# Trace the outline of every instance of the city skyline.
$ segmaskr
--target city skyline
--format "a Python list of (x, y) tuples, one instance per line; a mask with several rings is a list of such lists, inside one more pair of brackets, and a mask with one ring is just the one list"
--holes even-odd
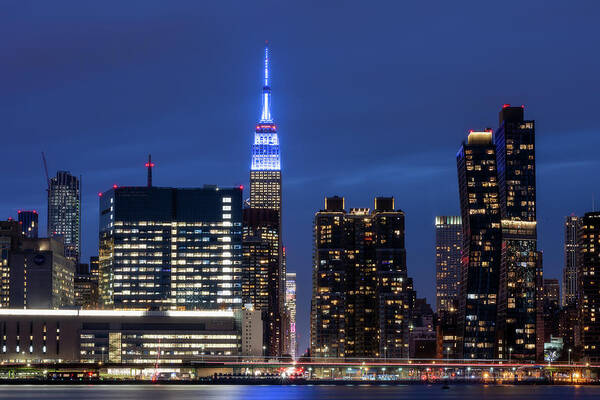
[[(28, 49), (25, 55), (41, 57), (49, 79), (35, 66), (17, 72), (21, 55), (11, 59), (1, 68), (16, 80), (2, 96), (3, 115), (10, 133), (9, 146), (22, 146), (26, 137), (29, 151), (17, 153), (24, 168), (16, 171), (12, 154), (0, 163), (2, 170), (16, 172), (5, 178), (13, 196), (0, 202), (1, 218), (13, 217), (18, 209), (40, 210), (40, 231), (44, 233), (47, 214), (40, 151), (46, 151), (51, 175), (62, 169), (83, 177), (82, 260), (96, 253), (97, 241), (97, 193), (114, 185), (143, 185), (145, 178), (144, 164), (147, 153), (153, 153), (156, 164), (154, 175), (156, 186), (248, 185), (250, 133), (259, 109), (257, 79), (260, 74), (260, 51), (266, 37), (272, 41), (274, 86), (278, 94), (272, 103), (282, 131), (284, 219), (283, 240), (288, 250), (288, 270), (298, 274), (298, 317), (301, 353), (307, 346), (310, 287), (312, 214), (321, 207), (324, 195), (345, 194), (352, 207), (369, 204), (373, 195), (393, 195), (406, 214), (407, 267), (418, 294), (434, 305), (435, 289), (434, 215), (459, 215), (454, 156), (469, 127), (495, 126), (496, 111), (502, 103), (525, 104), (527, 114), (537, 123), (539, 249), (544, 251), (545, 277), (560, 278), (563, 266), (562, 242), (564, 217), (573, 212), (579, 216), (592, 209), (592, 196), (600, 178), (586, 171), (597, 169), (598, 160), (593, 151), (600, 142), (594, 131), (594, 100), (579, 97), (566, 78), (550, 93), (544, 84), (575, 64), (580, 79), (585, 80), (590, 93), (597, 92), (598, 82), (592, 71), (599, 59), (593, 58), (584, 69), (577, 61), (548, 67), (547, 76), (537, 77), (536, 65), (501, 62), (493, 70), (473, 66), (474, 76), (463, 75), (455, 65), (437, 65), (421, 72), (393, 52), (381, 53), (390, 40), (362, 42), (344, 27), (357, 48), (342, 48), (333, 57), (326, 54), (333, 47), (331, 39), (312, 40), (284, 34), (284, 27), (255, 29), (246, 40), (234, 35), (224, 38), (225, 45), (202, 41), (193, 51), (220, 54), (209, 63), (188, 55), (189, 36), (202, 37), (180, 11), (174, 15), (186, 23), (156, 48), (174, 47), (168, 61), (159, 54), (138, 50), (128, 60), (110, 40), (89, 34), (85, 38), (96, 41), (97, 51), (117, 66), (112, 70), (103, 64), (93, 64), (94, 59), (75, 38), (66, 39), (55, 25), (42, 26), (16, 44)], [(43, 42), (80, 67), (81, 80), (74, 79), (76, 70), (48, 62), (41, 51), (26, 46), (28, 40), (52, 32)], [(484, 35), (493, 50), (502, 50), (504, 41), (524, 37), (535, 40), (534, 33), (519, 31)], [(540, 60), (571, 54), (565, 42), (555, 41), (554, 49), (533, 49)], [(165, 83), (153, 82), (160, 95), (141, 89), (161, 73), (164, 62), (170, 68), (165, 80), (176, 88), (170, 91)], [(42, 126), (28, 120), (30, 114), (39, 115), (60, 136), (54, 141), (40, 132)], [(427, 66), (440, 61), (405, 44), (399, 45)], [(523, 73), (515, 82), (495, 81), (504, 70)], [(148, 71), (125, 82), (141, 61), (149, 62)], [(131, 45), (148, 40), (132, 29), (126, 38)], [(77, 104), (88, 85), (98, 98)], [(35, 99), (16, 93), (25, 79), (33, 77), (26, 92)], [(378, 57), (381, 76), (374, 76), (369, 57)], [(583, 35), (574, 48), (585, 49), (584, 28), (576, 27), (574, 33)], [(63, 19), (69, 29), (77, 30), (72, 12)], [(151, 10), (142, 19), (147, 29), (154, 27)], [(428, 115), (435, 115), (438, 124), (422, 125)], [(442, 86), (421, 91), (424, 80)], [(456, 88), (464, 89), (459, 105), (454, 102)], [(116, 27), (120, 26), (109, 12), (104, 21)], [(515, 58), (526, 51), (525, 45), (513, 50)], [(370, 75), (368, 85), (353, 78)], [(65, 40), (74, 45), (65, 50), (60, 44)], [(482, 84), (488, 94), (476, 96)], [(444, 94), (433, 100), (430, 90)], [(442, 74), (431, 82), (429, 73)], [(148, 113), (159, 110), (156, 116), (148, 120)], [(176, 76), (184, 73), (185, 86)], [(400, 66), (401, 77), (391, 73)], [(514, 22), (525, 30), (525, 21)], [(291, 25), (297, 33), (301, 27), (296, 23)], [(389, 144), (383, 147), (372, 137)], [(475, 50), (473, 57), (486, 55)], [(102, 107), (102, 114), (90, 111)], [(428, 36), (423, 43), (434, 44)], [(202, 75), (194, 69), (204, 67)], [(364, 134), (364, 142), (355, 143)], [(583, 21), (588, 17), (574, 14)], [(73, 108), (65, 114), (63, 107)]]

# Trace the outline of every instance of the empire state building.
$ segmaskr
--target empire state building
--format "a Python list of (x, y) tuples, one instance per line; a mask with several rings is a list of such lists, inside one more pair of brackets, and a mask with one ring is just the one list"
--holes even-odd
[(268, 46), (265, 50), (264, 69), (264, 83), (262, 91), (262, 110), (260, 119), (256, 127), (252, 149), (252, 156), (250, 178), (250, 204), (251, 208), (274, 209), (281, 213), (281, 171), (280, 148), (276, 125), (273, 120), (271, 113), (271, 96)]
[(264, 56), (264, 80), (262, 90), (262, 108), (261, 115), (254, 134), (250, 175), (250, 198), (249, 207), (243, 210), (243, 266), (242, 293), (243, 303), (261, 311), (264, 326), (263, 347), (263, 355), (279, 356), (287, 346), (285, 340), (286, 334), (284, 328), (286, 317), (284, 306), (285, 272), (284, 254), (281, 237), (281, 206), (282, 202), (280, 149), (277, 128), (271, 114), (271, 95), (269, 61), (269, 50), (267, 46)]

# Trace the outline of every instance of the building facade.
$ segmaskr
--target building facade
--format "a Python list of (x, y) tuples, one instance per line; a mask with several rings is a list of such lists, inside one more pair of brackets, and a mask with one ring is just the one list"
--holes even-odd
[(296, 273), (287, 272), (286, 275), (286, 295), (285, 304), (287, 319), (287, 326), (286, 330), (287, 334), (287, 352), (294, 360), (298, 355), (298, 348), (296, 326)]
[(280, 272), (281, 268), (280, 259), (280, 239), (279, 214), (275, 209), (255, 208), (245, 208), (243, 212), (243, 253), (242, 294), (243, 304), (252, 304), (254, 309), (262, 312), (262, 319), (265, 325), (263, 338), (265, 342), (266, 350), (265, 354), (275, 356), (281, 353), (283, 343), (282, 318), (278, 294), (280, 289), (281, 279)]
[(77, 267), (74, 282), (74, 304), (76, 308), (92, 310), (99, 308), (98, 300), (98, 281), (96, 276), (92, 275), (89, 264), (80, 264)]
[(18, 221), (20, 225), (22, 234), (26, 237), (32, 239), (38, 239), (38, 214), (36, 210), (29, 211), (23, 210), (18, 210)]
[(58, 171), (56, 177), (52, 177), (49, 182), (48, 197), (48, 212), (47, 237), (62, 237), (65, 248), (65, 256), (77, 263), (79, 262), (80, 250), (81, 195), (80, 188), (80, 180), (66, 171)]
[(560, 337), (560, 331), (559, 323), (560, 315), (560, 287), (558, 279), (543, 279), (543, 291), (544, 295), (543, 302), (543, 320), (544, 342), (545, 343), (551, 342), (551, 337)]
[(101, 307), (108, 309), (191, 310), (240, 309), (242, 305), (242, 188), (220, 188), (212, 185), (197, 189), (189, 189), (146, 187), (114, 187), (100, 195), (100, 227), (99, 282)]
[(262, 319), (263, 313), (259, 310), (255, 310), (251, 305), (243, 308), (241, 312), (243, 314), (241, 334), (242, 336), (242, 355), (247, 356), (252, 356), (257, 357), (264, 356), (266, 351), (263, 338), (264, 326)]
[(494, 135), (496, 150), (502, 233), (502, 247), (498, 301), (497, 358), (507, 358), (509, 351), (512, 359), (523, 360), (536, 360), (536, 266), (537, 244), (535, 142), (535, 122), (531, 120), (524, 120), (524, 107), (515, 107), (505, 104), (499, 114), (499, 126)]
[(375, 198), (375, 206), (372, 212), (367, 208), (354, 208), (347, 212), (344, 207), (344, 199), (339, 197), (325, 198), (325, 209), (316, 213), (314, 223), (314, 239), (313, 292), (311, 308), (311, 355), (320, 357), (407, 357), (409, 349), (409, 319), (414, 295), (411, 281), (407, 276), (404, 240), (404, 213), (394, 208), (394, 198)]
[[(425, 298), (420, 299), (416, 298), (414, 304), (411, 314), (411, 320), (409, 328), (410, 332), (409, 339), (409, 352), (411, 358), (431, 359), (436, 357), (437, 349), (436, 337), (435, 316), (431, 306), (427, 302)], [(452, 358), (451, 350), (446, 351), (446, 358)]]
[(436, 302), (438, 321), (436, 328), (436, 337), (437, 341), (436, 354), (437, 358), (456, 358), (458, 353), (458, 345), (457, 320), (460, 278), (462, 242), (462, 222), (460, 216), (437, 216), (435, 220), (436, 252)]
[(582, 216), (578, 242), (579, 249), (578, 264), (578, 307), (580, 336), (583, 359), (589, 362), (600, 362), (600, 322), (598, 315), (600, 308), (600, 283), (597, 278), (600, 274), (600, 212), (589, 212)]
[(578, 290), (577, 286), (578, 280), (577, 276), (578, 264), (577, 257), (579, 252), (578, 245), (579, 230), (581, 225), (581, 218), (577, 216), (572, 215), (565, 218), (564, 227), (564, 262), (562, 292), (562, 306), (577, 305), (577, 298)]
[(50, 238), (29, 239), (22, 235), (20, 223), (13, 221), (1, 221), (0, 225), (1, 279), (0, 308), (24, 308), (55, 309), (73, 306), (74, 298), (74, 288), (73, 283), (75, 270), (74, 263), (64, 256), (64, 247), (62, 241)]
[(495, 354), (497, 311), (497, 300), (499, 281), (501, 249), (501, 239), (500, 210), (496, 164), (496, 148), (492, 140), (492, 131), (479, 132), (471, 131), (457, 154), (457, 162), (459, 189), (463, 234), (463, 242), (461, 262), (461, 280), (458, 309), (458, 330), (461, 342), (459, 349), (458, 358), (470, 358), (475, 359), (494, 358)]
[(436, 305), (438, 314), (453, 312), (457, 312), (458, 302), (458, 287), (460, 279), (460, 274), (462, 239), (462, 224), (460, 216), (439, 216), (435, 218), (436, 240)]
[(202, 360), (212, 356), (239, 356), (244, 345), (239, 324), (244, 324), (244, 315), (232, 311), (148, 311), (76, 310), (0, 310), (0, 360), (11, 362), (86, 362), (154, 366), (158, 364), (179, 364)]

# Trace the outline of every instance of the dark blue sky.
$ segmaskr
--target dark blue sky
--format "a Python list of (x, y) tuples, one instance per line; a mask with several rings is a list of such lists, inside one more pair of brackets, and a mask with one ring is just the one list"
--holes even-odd
[(2, 136), (0, 218), (15, 216), (17, 208), (39, 208), (45, 232), (46, 204), (40, 151), (46, 152), (51, 173), (63, 168), (83, 177), (83, 253), (86, 258), (97, 251), (98, 193), (113, 185), (142, 185), (145, 181), (144, 161), (150, 152), (157, 163), (153, 182), (160, 186), (247, 185), (253, 127), (259, 116), (262, 50), (266, 38), (272, 45), (273, 112), (281, 134), (284, 187), (284, 238), (288, 251), (288, 270), (298, 272), (298, 314), (302, 349), (308, 344), (308, 318), (311, 286), (312, 216), (322, 206), (324, 195), (344, 195), (349, 207), (372, 206), (374, 195), (393, 195), (407, 216), (408, 269), (420, 295), (435, 301), (434, 216), (459, 213), (455, 155), (468, 130), (497, 126), (497, 114), (503, 102), (526, 106), (526, 118), (536, 119), (537, 135), (539, 247), (545, 252), (545, 276), (559, 278), (563, 262), (562, 220), (565, 215), (590, 211), (594, 192), (599, 197), (600, 54), (598, 50), (600, 3), (593, 1), (412, 2), (318, 1), (148, 1), (56, 2), (4, 1), (0, 8), (0, 121)]

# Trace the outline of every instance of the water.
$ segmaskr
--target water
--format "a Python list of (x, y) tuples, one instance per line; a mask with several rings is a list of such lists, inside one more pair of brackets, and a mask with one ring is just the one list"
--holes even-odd
[(40, 399), (63, 400), (79, 399), (90, 400), (102, 399), (117, 400), (209, 400), (220, 399), (235, 400), (240, 399), (280, 400), (313, 399), (317, 400), (340, 399), (358, 400), (437, 399), (483, 400), (506, 399), (506, 398), (531, 400), (600, 399), (600, 386), (497, 386), (457, 385), (443, 391), (441, 385), (375, 386), (229, 386), (221, 385), (209, 386), (131, 385), (115, 386), (103, 385), (69, 386), (45, 386), (31, 385), (11, 386), (0, 386), (0, 399)]

